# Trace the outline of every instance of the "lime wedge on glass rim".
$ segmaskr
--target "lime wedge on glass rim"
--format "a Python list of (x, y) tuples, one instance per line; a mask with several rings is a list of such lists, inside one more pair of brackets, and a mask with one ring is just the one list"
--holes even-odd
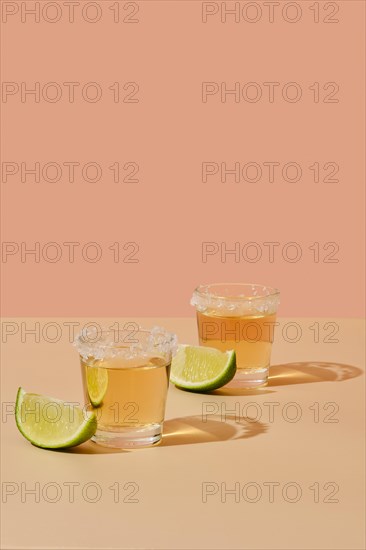
[(86, 377), (87, 389), (91, 404), (96, 407), (101, 405), (106, 392), (108, 387), (108, 373), (107, 369), (95, 366), (86, 366)]
[(173, 384), (180, 388), (195, 392), (205, 392), (217, 389), (225, 385), (234, 377), (236, 370), (236, 355), (234, 350), (222, 352), (214, 348), (196, 346), (180, 345), (178, 350), (172, 361), (170, 379)]
[(32, 393), (26, 393), (23, 388), (19, 388), (17, 395), (15, 409), (15, 417), (17, 426), (22, 435), (34, 445), (39, 447), (52, 449), (72, 447), (80, 444), (91, 438), (94, 434), (97, 428), (97, 420), (94, 412), (83, 410), (68, 403), (54, 398)]

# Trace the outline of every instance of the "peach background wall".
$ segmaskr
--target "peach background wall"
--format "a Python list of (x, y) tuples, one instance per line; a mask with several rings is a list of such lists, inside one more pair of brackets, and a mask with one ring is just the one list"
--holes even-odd
[[(115, 22), (117, 2), (104, 1), (75, 4), (74, 23), (64, 2), (40, 2), (40, 21), (22, 11), (22, 4), (33, 10), (36, 2), (2, 2), (2, 108), (3, 124), (2, 165), (3, 220), (3, 314), (9, 316), (150, 316), (185, 316), (193, 313), (188, 303), (193, 289), (199, 282), (238, 281), (258, 282), (280, 287), (282, 294), (281, 314), (291, 316), (363, 316), (363, 184), (364, 1), (317, 2), (319, 16), (309, 8), (314, 2), (279, 2), (271, 23), (269, 9), (263, 2), (239, 2), (240, 13), (222, 20), (221, 2), (159, 1), (119, 2), (119, 22)], [(259, 181), (244, 181), (243, 172), (220, 181), (221, 162), (231, 169), (237, 162), (251, 180), (260, 165), (263, 175)], [(297, 163), (303, 171), (299, 181), (285, 181), (281, 169), (288, 163)], [(23, 170), (40, 163), (39, 182)], [(207, 161), (213, 174), (202, 181), (202, 165)], [(24, 255), (25, 248), (33, 249), (38, 241), (40, 255)], [(39, 83), (39, 97), (23, 93)], [(270, 182), (268, 164), (280, 162)], [(285, 178), (296, 179), (295, 167), (288, 166)], [(76, 162), (74, 182), (68, 172), (69, 162)], [(115, 162), (120, 164), (119, 182), (113, 181)], [(73, 102), (69, 96), (67, 82), (75, 82)], [(207, 82), (211, 82), (211, 95), (201, 97)], [(221, 96), (220, 90), (235, 88), (238, 93)], [(316, 161), (320, 167), (319, 182), (313, 180)], [(71, 262), (69, 242), (77, 243)], [(278, 243), (271, 258), (269, 242)], [(132, 171), (134, 182), (121, 181)], [(236, 255), (224, 253), (236, 246)], [(235, 2), (226, 2), (227, 9), (235, 7)], [(254, 92), (263, 96), (253, 103)], [(269, 82), (275, 82), (271, 98)], [(211, 254), (202, 257), (204, 246)], [(116, 99), (117, 81), (121, 95)], [(94, 101), (96, 90), (102, 97)], [(97, 251), (101, 258), (92, 262)]]

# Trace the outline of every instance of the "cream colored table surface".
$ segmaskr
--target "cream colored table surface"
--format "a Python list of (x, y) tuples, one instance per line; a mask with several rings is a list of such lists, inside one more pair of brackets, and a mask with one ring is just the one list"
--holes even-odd
[[(363, 323), (359, 320), (309, 319), (295, 320), (281, 319), (273, 352), (270, 385), (262, 391), (204, 395), (187, 393), (170, 387), (163, 443), (157, 447), (134, 451), (112, 452), (89, 442), (66, 452), (48, 451), (34, 447), (19, 435), (10, 411), (18, 387), (72, 401), (82, 401), (82, 390), (77, 353), (70, 343), (65, 319), (23, 319), (3, 320), (4, 333), (17, 330), (2, 346), (2, 548), (173, 549), (364, 549), (364, 426)], [(176, 332), (181, 342), (196, 343), (195, 319), (142, 319), (142, 325), (158, 324)], [(25, 332), (39, 322), (40, 342)], [(44, 341), (55, 337), (51, 322), (60, 324), (59, 342)], [(107, 327), (117, 320), (98, 320)], [(74, 484), (74, 499), (70, 498), (70, 484)], [(87, 320), (71, 319), (82, 326)], [(202, 416), (209, 410), (216, 411), (215, 415)], [(36, 488), (38, 496), (29, 492)], [(338, 327), (336, 336), (330, 333)]]

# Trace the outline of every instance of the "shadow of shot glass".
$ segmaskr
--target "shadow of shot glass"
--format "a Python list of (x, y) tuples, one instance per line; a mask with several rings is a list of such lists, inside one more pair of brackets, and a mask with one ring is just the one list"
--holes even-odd
[(340, 382), (360, 376), (362, 372), (361, 368), (341, 363), (312, 361), (310, 362), (296, 362), (285, 364), (270, 366), (270, 375), (268, 385), (269, 387), (296, 384), (324, 382)]
[(161, 446), (188, 445), (186, 444), (208, 443), (231, 440), (245, 439), (266, 433), (268, 429), (267, 425), (261, 422), (245, 417), (238, 418), (233, 415), (218, 416), (218, 415), (209, 419), (203, 420), (202, 416), (191, 416), (183, 417), (167, 420), (164, 424), (164, 429), (163, 440)]

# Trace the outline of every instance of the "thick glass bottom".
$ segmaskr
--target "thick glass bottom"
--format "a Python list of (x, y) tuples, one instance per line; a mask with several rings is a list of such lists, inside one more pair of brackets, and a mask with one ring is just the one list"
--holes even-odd
[(233, 379), (229, 383), (225, 385), (225, 388), (234, 388), (249, 389), (264, 386), (268, 384), (269, 366), (261, 368), (238, 368), (236, 373)]
[(158, 444), (162, 438), (162, 424), (152, 424), (147, 426), (135, 428), (127, 427), (126, 428), (122, 427), (114, 431), (109, 431), (98, 429), (92, 439), (96, 443), (103, 446), (124, 449), (146, 447)]

